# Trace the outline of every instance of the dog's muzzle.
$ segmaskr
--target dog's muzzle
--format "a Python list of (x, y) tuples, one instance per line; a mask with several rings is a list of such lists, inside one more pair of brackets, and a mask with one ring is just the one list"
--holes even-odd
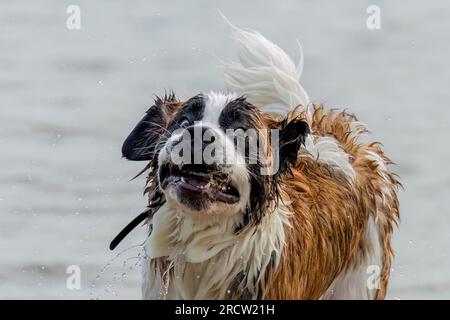
[[(182, 151), (183, 161), (178, 158), (176, 162), (171, 156), (165, 157), (163, 162), (159, 164), (159, 180), (161, 188), (165, 191), (171, 190), (176, 196), (176, 200), (184, 205), (198, 210), (206, 208), (210, 203), (217, 202), (221, 202), (229, 204), (237, 203), (240, 198), (239, 192), (232, 182), (230, 176), (226, 173), (229, 166), (220, 160), (223, 155), (223, 151), (214, 150), (211, 145), (215, 140), (215, 136), (211, 135), (206, 141), (203, 137), (211, 129), (207, 127), (190, 127), (186, 129), (191, 141), (181, 141), (187, 137), (181, 137), (176, 141), (171, 143), (170, 150), (166, 150), (167, 154), (170, 154), (177, 144), (182, 143), (190, 148)], [(205, 151), (209, 146), (208, 156), (205, 155)], [(216, 144), (220, 146), (220, 142)]]

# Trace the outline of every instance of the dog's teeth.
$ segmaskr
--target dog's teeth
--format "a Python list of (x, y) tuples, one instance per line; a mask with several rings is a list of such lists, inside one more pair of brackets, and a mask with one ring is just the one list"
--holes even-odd
[(181, 177), (181, 181), (184, 183), (186, 183), (186, 181), (184, 177)]

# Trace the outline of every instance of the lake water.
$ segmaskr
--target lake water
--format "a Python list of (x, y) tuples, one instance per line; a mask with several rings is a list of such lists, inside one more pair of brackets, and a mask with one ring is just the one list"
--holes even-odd
[[(101, 298), (140, 299), (140, 248), (134, 246), (145, 240), (145, 228), (137, 228), (120, 246), (117, 252), (130, 248), (110, 263), (116, 255), (108, 250), (108, 244), (118, 231), (145, 207), (146, 199), (142, 195), (144, 177), (129, 181), (142, 167), (143, 163), (128, 162), (121, 158), (120, 149), (124, 139), (152, 101), (153, 95), (172, 89), (183, 99), (201, 92), (224, 88), (217, 61), (234, 57), (228, 28), (218, 15), (218, 8), (237, 26), (256, 29), (282, 47), (294, 57), (298, 57), (296, 38), (301, 41), (305, 54), (305, 66), (302, 81), (312, 100), (332, 107), (347, 108), (368, 124), (375, 137), (383, 142), (387, 153), (399, 164), (396, 168), (406, 189), (400, 193), (402, 219), (394, 240), (396, 254), (389, 294), (390, 299), (427, 298), (450, 298), (450, 151), (449, 147), (450, 127), (449, 58), (450, 1), (356, 1), (344, 7), (333, 1), (264, 1), (229, 1), (225, 2), (201, 1), (193, 8), (184, 1), (88, 1), (75, 1), (81, 7), (81, 30), (66, 29), (66, 8), (72, 1), (3, 1), (0, 7), (0, 298)], [(369, 30), (366, 26), (366, 7), (375, 3), (381, 7), (381, 30)], [(81, 270), (81, 290), (68, 290), (66, 268), (76, 264)]]

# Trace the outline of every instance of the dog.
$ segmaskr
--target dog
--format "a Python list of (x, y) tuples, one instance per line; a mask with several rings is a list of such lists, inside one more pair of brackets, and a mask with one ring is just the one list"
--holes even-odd
[[(128, 160), (148, 162), (143, 172), (149, 172), (145, 191), (149, 196), (149, 208), (121, 234), (120, 238), (145, 218), (149, 224), (149, 237), (145, 246), (142, 293), (144, 299), (385, 299), (393, 255), (391, 236), (399, 218), (398, 190), (401, 185), (398, 176), (388, 168), (394, 163), (383, 153), (379, 142), (363, 141), (369, 130), (352, 114), (327, 110), (321, 105), (313, 105), (299, 81), (303, 66), (303, 57), (297, 66), (284, 51), (255, 31), (242, 30), (232, 25), (232, 32), (238, 55), (238, 61), (224, 64), (224, 74), (227, 91), (199, 94), (183, 102), (172, 93), (157, 99), (123, 143), (122, 153)], [(235, 139), (226, 134), (228, 130), (257, 132), (258, 150), (257, 154), (238, 148)], [(193, 163), (184, 160), (184, 156), (200, 157), (214, 141), (215, 147), (210, 160)], [(189, 147), (181, 159), (174, 160), (174, 152), (183, 141)], [(198, 139), (194, 132), (207, 133), (215, 139)], [(279, 143), (276, 151), (271, 147), (275, 139)]]

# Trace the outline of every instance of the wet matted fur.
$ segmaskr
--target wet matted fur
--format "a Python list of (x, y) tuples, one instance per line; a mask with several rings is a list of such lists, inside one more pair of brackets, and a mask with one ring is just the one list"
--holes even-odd
[[(239, 54), (239, 62), (225, 65), (224, 73), (229, 93), (213, 93), (197, 95), (186, 101), (181, 101), (172, 94), (158, 99), (124, 143), (123, 153), (128, 159), (149, 161), (144, 171), (148, 171), (147, 188), (151, 213), (143, 278), (143, 298), (155, 299), (383, 299), (386, 293), (393, 254), (391, 239), (394, 226), (400, 217), (397, 190), (400, 185), (399, 179), (388, 167), (393, 163), (383, 152), (379, 142), (369, 142), (361, 137), (368, 133), (366, 127), (352, 115), (345, 112), (326, 111), (322, 105), (313, 105), (299, 82), (302, 69), (302, 61), (297, 67), (281, 49), (257, 33), (245, 31), (232, 27)], [(258, 167), (228, 165), (229, 180), (240, 196), (234, 203), (194, 202), (199, 210), (193, 210), (194, 200), (187, 199), (167, 183), (166, 170), (170, 162), (164, 154), (171, 146), (175, 129), (187, 122), (187, 128), (193, 127), (193, 120), (201, 120), (220, 134), (224, 129), (245, 126), (261, 131), (275, 128), (280, 130), (280, 170), (272, 176), (258, 176)], [(267, 159), (272, 159), (271, 149), (265, 147)], [(265, 145), (270, 145), (271, 135), (265, 135)], [(222, 137), (224, 146), (229, 143)], [(227, 199), (232, 195), (221, 195)]]

